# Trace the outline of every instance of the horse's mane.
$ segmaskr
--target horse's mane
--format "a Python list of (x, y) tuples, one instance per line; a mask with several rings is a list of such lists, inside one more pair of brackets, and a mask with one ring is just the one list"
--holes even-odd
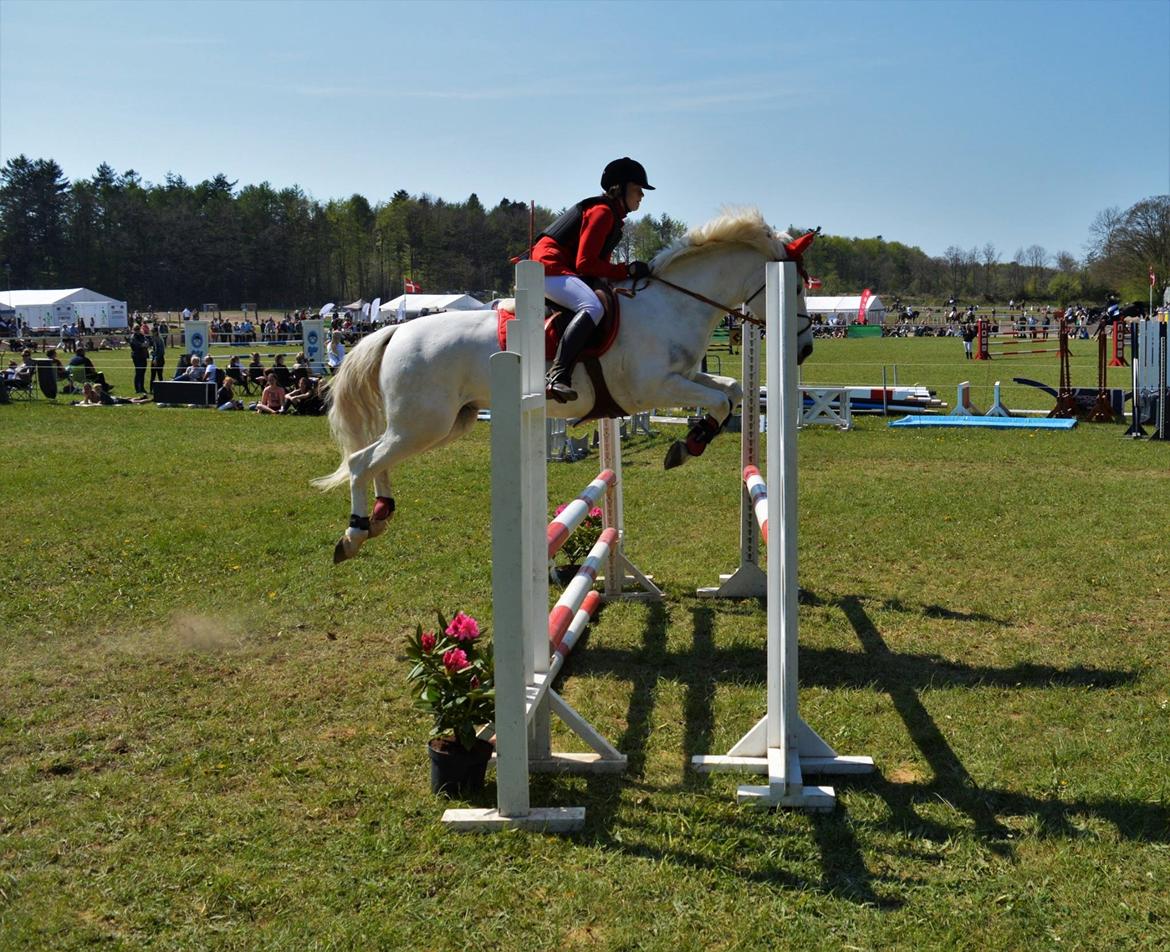
[(734, 243), (745, 244), (763, 253), (771, 260), (782, 260), (787, 257), (784, 251), (784, 244), (792, 239), (787, 233), (774, 231), (767, 223), (757, 208), (725, 208), (720, 215), (704, 224), (691, 229), (681, 238), (657, 254), (651, 263), (652, 270), (658, 271), (668, 267), (677, 260), (717, 243)]

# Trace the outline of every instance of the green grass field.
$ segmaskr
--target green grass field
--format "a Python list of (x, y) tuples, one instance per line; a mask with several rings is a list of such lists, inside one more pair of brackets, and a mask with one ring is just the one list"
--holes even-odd
[[(660, 462), (677, 428), (624, 446), (629, 555), (668, 591), (663, 605), (610, 605), (568, 664), (562, 692), (631, 758), (624, 778), (534, 778), (534, 803), (587, 806), (588, 828), (576, 837), (451, 835), (438, 824), (445, 803), (429, 795), (424, 722), (410, 710), (401, 644), (414, 623), (463, 608), (491, 628), (488, 428), (401, 468), (396, 521), (355, 560), (334, 568), (330, 551), (349, 514), (346, 494), (319, 495), (307, 482), (336, 465), (324, 421), (139, 406), (82, 410), (44, 401), (0, 407), (5, 452), (0, 523), (0, 948), (327, 949), (963, 949), (1162, 949), (1170, 940), (1170, 447), (1121, 439), (1122, 427), (1082, 425), (1069, 433), (898, 431), (865, 417), (851, 433), (809, 428), (800, 434), (802, 713), (840, 752), (871, 754), (879, 773), (841, 782), (833, 814), (760, 813), (734, 805), (735, 775), (696, 776), (686, 768), (693, 753), (721, 753), (764, 712), (764, 609), (755, 603), (715, 604), (692, 595), (734, 566), (738, 545), (738, 442), (722, 436), (703, 458), (664, 474)], [(953, 402), (955, 383), (970, 378), (976, 404), (990, 403), (990, 383), (1022, 375), (1056, 383), (1055, 360), (965, 363), (958, 340), (823, 340), (803, 369), (805, 382), (878, 384), (883, 366)], [(571, 498), (595, 472), (595, 460), (550, 468), (551, 503)], [(1074, 341), (1073, 384), (1095, 384), (1095, 352)], [(131, 381), (127, 354), (94, 355), (126, 395)], [(1047, 395), (1008, 387), (1009, 406), (1048, 407)]]

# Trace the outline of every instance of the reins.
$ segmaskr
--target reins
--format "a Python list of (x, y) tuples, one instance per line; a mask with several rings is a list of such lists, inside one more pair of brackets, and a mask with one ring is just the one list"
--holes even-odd
[[(766, 282), (762, 285), (746, 299), (740, 307), (732, 308), (692, 290), (674, 283), (658, 275), (652, 274), (648, 276), (647, 281), (654, 280), (676, 291), (710, 306), (715, 307), (726, 315), (761, 327), (765, 326), (765, 321), (755, 317), (747, 311), (747, 305), (764, 291), (766, 287)], [(800, 332), (812, 326), (812, 318), (806, 313), (798, 313), (797, 317), (804, 319), (805, 325)], [(622, 289), (618, 292), (624, 296), (635, 297), (640, 289), (632, 286), (630, 290)]]
[[(654, 280), (676, 291), (708, 305), (716, 308), (727, 315), (752, 323), (758, 326), (764, 326), (765, 322), (748, 313), (746, 309), (747, 304), (765, 290), (766, 284), (762, 284), (739, 308), (731, 308), (699, 293), (674, 283), (658, 275), (650, 274), (647, 280)], [(633, 296), (637, 293), (635, 289), (630, 295)]]

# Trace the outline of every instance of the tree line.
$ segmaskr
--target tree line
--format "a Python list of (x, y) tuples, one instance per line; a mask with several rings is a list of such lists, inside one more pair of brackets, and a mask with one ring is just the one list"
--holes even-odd
[[(474, 192), (461, 203), (401, 189), (375, 204), (361, 194), (320, 202), (296, 186), (277, 189), (267, 182), (242, 187), (222, 174), (192, 185), (173, 172), (155, 185), (132, 170), (118, 173), (104, 162), (90, 178), (69, 181), (55, 161), (18, 155), (0, 168), (0, 261), (13, 288), (86, 286), (129, 301), (133, 309), (171, 309), (213, 301), (228, 309), (250, 301), (266, 308), (315, 307), (326, 301), (395, 296), (409, 277), (428, 292), (466, 292), (486, 300), (510, 290), (513, 257), (525, 253), (531, 236), (553, 221), (555, 210), (504, 197), (489, 210)], [(1053, 254), (1038, 246), (1018, 249), (1009, 261), (992, 243), (966, 250), (953, 246), (936, 258), (916, 247), (882, 239), (823, 235), (809, 254), (809, 269), (824, 281), (824, 294), (855, 293), (862, 287), (907, 300), (1095, 300), (1112, 291), (1136, 299), (1144, 296), (1146, 269), (1153, 264), (1163, 282), (1170, 265), (1170, 196), (1155, 196), (1129, 208), (1104, 210), (1090, 226), (1092, 249), (1081, 260), (1066, 250)], [(665, 214), (631, 219), (618, 255), (628, 260), (646, 260), (685, 232), (685, 223)]]

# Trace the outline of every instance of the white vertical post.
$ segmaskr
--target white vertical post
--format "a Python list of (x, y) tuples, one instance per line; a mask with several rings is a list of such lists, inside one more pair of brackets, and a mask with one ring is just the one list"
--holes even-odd
[(741, 352), (743, 397), (741, 415), (741, 445), (740, 468), (736, 476), (741, 492), (740, 521), (740, 555), (738, 567), (730, 574), (720, 574), (720, 586), (699, 588), (695, 593), (700, 596), (726, 598), (741, 598), (764, 597), (767, 589), (766, 575), (760, 567), (759, 531), (750, 497), (741, 477), (744, 468), (749, 465), (759, 466), (760, 424), (760, 330), (758, 325), (745, 321), (742, 326), (743, 336)]
[(873, 771), (870, 757), (841, 757), (800, 717), (798, 693), (797, 452), (796, 436), (800, 411), (799, 378), (796, 356), (797, 274), (794, 262), (766, 264), (766, 346), (770, 420), (766, 470), (768, 493), (767, 640), (766, 715), (724, 755), (698, 755), (691, 762), (699, 771), (740, 770), (767, 775), (767, 786), (740, 786), (737, 799), (762, 805), (823, 809), (833, 806), (833, 788), (804, 784), (803, 773), (859, 773)]
[[(523, 458), (523, 479), (515, 482), (516, 490), (524, 496), (521, 526), (531, 544), (524, 546), (522, 561), (507, 564), (518, 564), (530, 596), (525, 603), (525, 632), (528, 633), (529, 656), (525, 662), (526, 684), (533, 684), (536, 675), (547, 674), (551, 661), (547, 632), (548, 602), (548, 567), (546, 554), (547, 502), (548, 497), (545, 434), (546, 429), (543, 326), (544, 310), (544, 268), (539, 262), (523, 261), (516, 266), (516, 320), (508, 322), (508, 348), (520, 355), (523, 372), (521, 410), (522, 443), (518, 455)], [(531, 720), (530, 755), (538, 759), (547, 759), (551, 750), (551, 733), (548, 703), (541, 703)]]
[(766, 265), (767, 325), (767, 377), (769, 384), (770, 443), (779, 442), (779, 452), (770, 445), (767, 460), (769, 533), (767, 574), (769, 595), (778, 594), (776, 610), (769, 611), (767, 633), (769, 655), (780, 659), (779, 677), (768, 679), (767, 704), (768, 725), (767, 748), (779, 750), (781, 774), (770, 771), (771, 795), (781, 797), (788, 793), (790, 739), (787, 728), (790, 713), (795, 713), (791, 700), (795, 679), (795, 654), (787, 649), (796, 645), (798, 618), (796, 543), (797, 497), (796, 436), (799, 413), (796, 374), (795, 347), (788, 342), (786, 330), (795, 327), (795, 299), (785, 294), (785, 271), (796, 266), (772, 262)]
[[(500, 815), (510, 817), (527, 815), (530, 808), (528, 777), (528, 732), (526, 712), (527, 645), (532, 639), (527, 607), (532, 602), (531, 579), (511, 572), (496, 570), (492, 571), (495, 681), (496, 688), (495, 715), (497, 763), (497, 802)], [(524, 529), (525, 492), (519, 491), (523, 468), (517, 434), (521, 435), (523, 381), (520, 355), (506, 351), (492, 356), (490, 365), (492, 395), (491, 460), (492, 558), (494, 567), (521, 565), (525, 548)]]

